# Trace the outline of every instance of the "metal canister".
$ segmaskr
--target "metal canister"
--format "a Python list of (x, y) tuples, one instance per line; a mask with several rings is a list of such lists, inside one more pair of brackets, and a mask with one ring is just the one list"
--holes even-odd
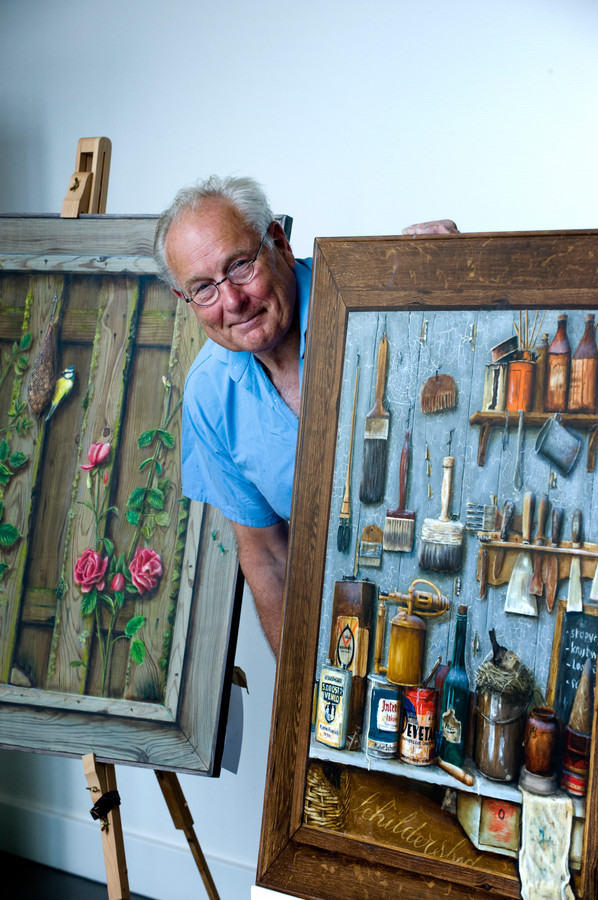
[(507, 782), (517, 780), (520, 771), (523, 752), (522, 745), (524, 733), (527, 698), (510, 695), (504, 692), (485, 688), (476, 692), (476, 735), (474, 753), (474, 762), (479, 771), (490, 779)]
[(388, 681), (398, 685), (414, 686), (421, 683), (421, 669), (426, 629), (425, 624), (422, 618), (412, 613), (410, 609), (399, 609), (397, 615), (392, 619), (390, 633), (387, 672)]
[(388, 683), (384, 676), (372, 674), (369, 678), (370, 685), (369, 714), (369, 723), (367, 743), (367, 753), (372, 756), (388, 758), (396, 756), (398, 747), (398, 734), (400, 714), (400, 694), (398, 688)]
[(501, 363), (492, 363), (486, 366), (486, 371), (482, 405), (483, 411), (501, 411), (505, 410), (507, 385), (507, 373), (508, 371), (507, 362)]
[(403, 690), (401, 731), (399, 743), (399, 756), (402, 761), (415, 765), (423, 766), (433, 764), (435, 757), (435, 726), (437, 694), (435, 689), (415, 687)]

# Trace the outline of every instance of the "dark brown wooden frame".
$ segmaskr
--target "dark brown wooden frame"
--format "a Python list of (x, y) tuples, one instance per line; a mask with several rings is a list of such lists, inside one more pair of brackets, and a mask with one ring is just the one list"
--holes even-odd
[[(467, 897), (519, 895), (514, 879), (492, 878), (472, 870), (458, 878), (456, 864), (426, 860), (425, 869), (406, 854), (370, 841), (302, 824), (321, 598), (330, 515), (330, 508), (348, 315), (354, 311), (482, 309), (487, 311), (555, 306), (567, 309), (598, 308), (598, 231), (576, 231), (316, 240), (308, 347), (295, 478), (283, 627), (277, 676), (257, 878), (257, 884), (301, 897), (328, 900), (350, 896), (352, 900), (457, 896)], [(598, 889), (598, 802), (598, 746), (594, 736), (584, 850), (585, 896), (596, 896)]]

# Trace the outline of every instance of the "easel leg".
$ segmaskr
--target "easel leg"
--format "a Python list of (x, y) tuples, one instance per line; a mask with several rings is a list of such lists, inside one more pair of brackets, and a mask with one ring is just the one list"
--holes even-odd
[[(102, 840), (106, 871), (108, 895), (109, 900), (129, 900), (130, 896), (120, 813), (119, 807), (116, 806), (106, 814), (106, 818), (102, 820)], [(94, 805), (106, 793), (117, 790), (114, 764), (108, 763), (98, 763), (93, 753), (82, 756), (84, 772), (90, 790), (91, 800)]]
[(171, 815), (175, 828), (183, 830), (200, 873), (210, 900), (219, 900), (219, 896), (208, 866), (193, 828), (193, 820), (177, 777), (176, 773), (159, 770), (154, 770)]

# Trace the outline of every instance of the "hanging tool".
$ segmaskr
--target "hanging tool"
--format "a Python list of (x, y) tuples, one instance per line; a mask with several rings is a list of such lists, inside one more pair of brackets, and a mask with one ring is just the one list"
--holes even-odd
[(106, 205), (111, 154), (111, 141), (104, 136), (94, 138), (82, 138), (78, 141), (76, 156), (75, 171), (71, 178), (67, 192), (63, 202), (61, 217), (66, 218), (76, 218), (83, 213), (105, 213)]
[[(515, 563), (508, 586), (504, 612), (532, 616), (537, 616), (537, 606), (535, 596), (530, 594), (529, 587), (533, 572), (532, 560), (529, 550), (525, 549), (520, 552)], [(535, 504), (535, 495), (529, 491), (524, 494), (523, 503), (523, 522), (522, 526), (523, 538), (523, 544), (530, 545), (531, 529)]]
[[(543, 577), (545, 588), (546, 603), (549, 611), (553, 609), (559, 577), (559, 567), (558, 554), (554, 552), (546, 552), (544, 555)], [(560, 537), (563, 519), (563, 509), (559, 507), (554, 507), (552, 513), (551, 547), (556, 549), (560, 542)]]
[[(580, 560), (579, 556), (575, 555), (571, 559), (569, 578), (569, 588), (566, 608), (567, 612), (583, 612), (581, 585)], [(571, 527), (572, 539), (572, 548), (578, 550), (581, 546), (582, 513), (580, 509), (576, 509), (573, 514)]]
[(463, 535), (464, 527), (461, 522), (452, 521), (449, 514), (454, 462), (454, 457), (448, 456), (443, 459), (443, 477), (441, 493), (441, 510), (439, 519), (426, 518), (423, 523), (422, 528), (418, 559), (419, 566), (424, 569), (445, 572), (454, 572), (460, 568), (462, 559)]
[(399, 506), (394, 509), (387, 509), (384, 529), (383, 546), (384, 550), (407, 552), (411, 551), (413, 544), (415, 517), (415, 512), (405, 508), (408, 482), (409, 468), (410, 440), (411, 433), (408, 427), (401, 453), (399, 472)]
[(364, 527), (359, 547), (359, 566), (372, 566), (379, 567), (381, 563), (383, 544), (383, 531), (376, 525), (372, 524)]
[(523, 410), (519, 410), (519, 416), (517, 436), (516, 461), (514, 476), (514, 488), (520, 491), (523, 485), (522, 470), (522, 456), (523, 434)]
[(375, 404), (365, 418), (364, 448), (360, 492), (359, 496), (362, 503), (377, 503), (383, 499), (385, 487), (387, 452), (390, 417), (389, 412), (383, 408), (383, 399), (385, 384), (388, 353), (388, 341), (385, 333), (380, 341), (378, 353)]
[(359, 353), (357, 355), (355, 383), (349, 449), (349, 453), (344, 494), (339, 515), (339, 523), (337, 535), (337, 547), (340, 553), (345, 553), (349, 550), (351, 539), (351, 519), (350, 496), (351, 469), (353, 448), (354, 432), (359, 373)]
[(420, 407), (423, 414), (431, 414), (451, 409), (456, 406), (457, 398), (457, 390), (454, 378), (449, 374), (439, 374), (437, 370), (435, 375), (428, 379), (422, 386), (420, 393)]
[[(507, 500), (504, 505), (502, 515), (502, 520), (500, 534), (500, 540), (504, 542), (508, 539), (508, 534), (515, 512), (515, 506), (513, 500)], [(502, 547), (495, 550), (493, 566), (493, 580), (497, 581), (504, 561), (505, 551)]]
[[(545, 534), (545, 528), (549, 510), (549, 499), (547, 495), (542, 496), (538, 509), (538, 523), (535, 542), (536, 546), (544, 546), (547, 542)], [(543, 566), (543, 552), (538, 552), (534, 554), (534, 569), (532, 578), (530, 584), (530, 593), (537, 597), (541, 597), (544, 589), (544, 584), (542, 576)]]

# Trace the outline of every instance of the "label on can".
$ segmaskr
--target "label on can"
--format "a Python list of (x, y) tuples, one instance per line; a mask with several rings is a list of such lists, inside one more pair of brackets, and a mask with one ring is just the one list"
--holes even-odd
[(402, 705), (402, 721), (399, 751), (400, 760), (415, 765), (430, 765), (435, 759), (435, 725), (436, 691), (432, 689), (420, 688), (413, 688), (404, 690)]
[(398, 689), (385, 685), (373, 686), (371, 693), (369, 726), (367, 747), (370, 754), (374, 756), (388, 757), (396, 755), (398, 746), (398, 733), (400, 706)]
[(342, 750), (345, 746), (346, 741), (351, 682), (351, 672), (347, 669), (340, 669), (330, 666), (325, 666), (321, 669), (318, 697), (315, 730), (315, 739), (329, 746)]

